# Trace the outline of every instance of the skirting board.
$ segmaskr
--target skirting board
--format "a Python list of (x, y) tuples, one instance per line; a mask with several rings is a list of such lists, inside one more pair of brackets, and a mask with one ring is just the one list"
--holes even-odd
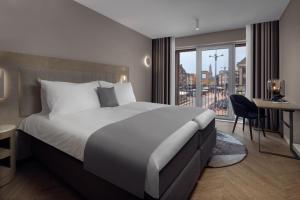
[(298, 156), (300, 156), (300, 144), (294, 144), (293, 146), (295, 151)]
[[(300, 155), (300, 144), (293, 144), (293, 147), (295, 152), (299, 157)], [(288, 139), (285, 135), (284, 137), (285, 140), (289, 145), (290, 143), (289, 137)]]

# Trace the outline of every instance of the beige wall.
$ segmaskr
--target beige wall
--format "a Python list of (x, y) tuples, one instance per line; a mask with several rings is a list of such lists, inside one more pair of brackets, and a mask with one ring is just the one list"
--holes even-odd
[[(297, 104), (300, 105), (300, 91), (299, 87), (300, 73), (300, 20), (300, 0), (291, 0), (289, 5), (281, 17), (280, 22), (280, 78), (286, 81), (286, 96), (288, 100)], [(300, 143), (300, 112), (296, 112), (294, 116), (294, 126), (295, 142)], [(288, 136), (288, 129), (285, 129), (285, 136)], [(285, 119), (288, 120), (287, 115), (285, 115)]]
[(177, 49), (193, 47), (198, 46), (204, 46), (214, 44), (218, 44), (232, 42), (241, 41), (245, 41), (246, 39), (246, 28), (241, 28), (243, 29), (239, 29), (226, 31), (211, 33), (198, 35), (185, 37), (176, 38), (176, 47)]
[[(130, 73), (129, 77), (133, 85), (136, 96), (138, 100), (151, 101), (151, 68), (146, 68), (143, 63), (143, 59), (146, 54), (151, 56), (152, 46), (151, 39), (144, 36), (130, 29), (71, 0), (0, 0), (0, 50), (7, 51), (24, 53), (28, 54), (46, 56), (95, 62), (130, 67)], [(12, 74), (11, 77), (16, 77)]]

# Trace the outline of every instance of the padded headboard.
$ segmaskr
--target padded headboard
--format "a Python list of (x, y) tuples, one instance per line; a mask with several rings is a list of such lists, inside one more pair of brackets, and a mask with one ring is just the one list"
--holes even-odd
[(63, 59), (47, 57), (26, 55), (13, 53), (6, 53), (2, 62), (15, 66), (17, 65), (19, 69), (19, 113), (21, 117), (24, 117), (41, 111), (40, 92), (40, 85), (37, 79), (71, 82), (78, 83), (99, 80), (103, 80), (111, 82), (118, 82), (122, 75), (126, 75), (129, 80), (129, 68), (124, 66), (115, 66), (104, 64), (95, 63), (80, 61)]

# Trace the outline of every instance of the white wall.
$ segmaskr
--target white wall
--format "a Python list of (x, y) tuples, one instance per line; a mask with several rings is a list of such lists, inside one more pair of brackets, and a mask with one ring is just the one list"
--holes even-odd
[(175, 43), (175, 39), (173, 36), (171, 39), (171, 67), (170, 74), (171, 72), (170, 80), (171, 84), (170, 82), (171, 89), (170, 87), (170, 94), (171, 98), (170, 101), (171, 105), (175, 105), (176, 102), (175, 97), (176, 96), (175, 93), (176, 92), (175, 83), (176, 68), (175, 63), (175, 49), (176, 51)]
[(251, 25), (247, 25), (246, 28), (246, 46), (247, 50), (246, 69), (246, 97), (250, 99), (252, 99), (253, 95), (253, 83), (252, 85), (253, 79), (252, 72), (253, 68), (252, 59), (252, 49), (253, 51), (252, 42), (252, 27)]
[(246, 39), (246, 32), (245, 27), (241, 29), (232, 30), (203, 34), (185, 37), (176, 38), (176, 49), (192, 48), (196, 46), (203, 46), (215, 44), (230, 43), (230, 42), (243, 41)]
[(130, 73), (129, 77), (131, 81), (138, 100), (151, 101), (151, 86), (152, 74), (151, 69), (144, 66), (143, 60), (146, 55), (152, 55), (152, 41), (151, 39), (81, 5), (71, 0), (0, 0), (0, 50), (52, 57), (80, 60), (115, 65), (126, 66), (130, 67)]
[[(283, 14), (280, 19), (280, 79), (285, 80), (286, 88), (286, 98), (291, 102), (300, 105), (300, 91), (299, 87), (300, 73), (300, 23), (300, 0), (291, 0), (289, 5)], [(294, 134), (295, 142), (300, 143), (300, 113), (299, 111), (294, 114)], [(289, 129), (285, 128), (284, 133), (286, 138), (289, 138)], [(288, 122), (288, 116), (286, 113), (283, 118)]]

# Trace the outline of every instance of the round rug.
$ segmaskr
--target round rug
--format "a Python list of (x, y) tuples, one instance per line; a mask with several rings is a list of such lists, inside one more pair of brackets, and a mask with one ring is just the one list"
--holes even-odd
[(216, 147), (213, 150), (213, 155), (208, 165), (208, 167), (217, 168), (229, 166), (236, 164), (244, 160), (247, 155), (247, 150), (246, 146), (232, 136), (224, 133), (218, 132), (217, 135)]

